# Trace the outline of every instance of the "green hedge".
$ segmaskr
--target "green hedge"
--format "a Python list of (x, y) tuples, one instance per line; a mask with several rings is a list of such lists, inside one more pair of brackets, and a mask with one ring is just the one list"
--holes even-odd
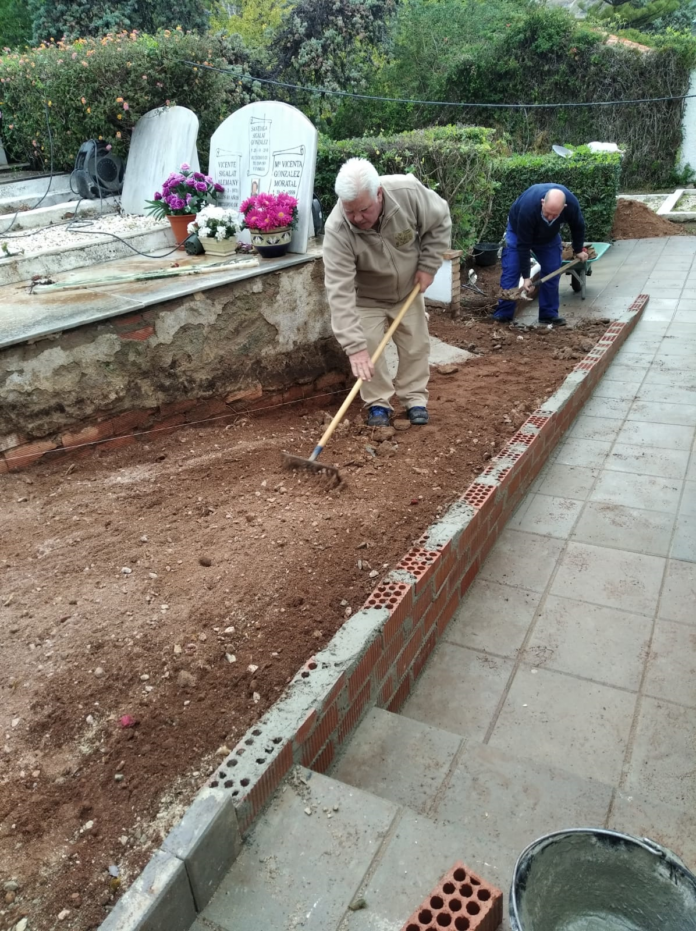
[(105, 140), (116, 154), (126, 157), (132, 129), (145, 111), (175, 103), (192, 109), (200, 119), (199, 147), (202, 164), (206, 164), (208, 140), (221, 121), (237, 108), (257, 97), (254, 91), (231, 75), (191, 68), (182, 59), (205, 62), (216, 65), (238, 64), (253, 67), (238, 37), (202, 36), (167, 30), (152, 36), (123, 33), (98, 39), (79, 40), (71, 44), (53, 43), (22, 53), (6, 53), (0, 57), (0, 132), (10, 162), (30, 162), (34, 167), (50, 167), (46, 111), (47, 106), (54, 143), (54, 170), (71, 170), (81, 142), (93, 138)]
[(482, 234), (491, 239), (500, 239), (505, 230), (509, 208), (519, 195), (533, 184), (550, 182), (562, 184), (574, 193), (579, 200), (586, 223), (586, 238), (595, 241), (609, 241), (616, 205), (616, 197), (619, 191), (619, 178), (621, 171), (621, 157), (617, 154), (592, 154), (585, 148), (579, 148), (571, 158), (564, 159), (556, 155), (534, 156), (515, 156), (497, 160), (493, 169), (496, 192), (493, 206)]
[(424, 183), (435, 190), (449, 202), (453, 223), (453, 242), (459, 247), (465, 247), (475, 241), (482, 217), (490, 212), (494, 191), (492, 172), (496, 159), (507, 151), (504, 142), (497, 138), (494, 130), (477, 127), (447, 126), (384, 137), (362, 138), (334, 141), (322, 136), (319, 143), (315, 186), (326, 214), (335, 204), (334, 182), (339, 169), (346, 160), (352, 157), (368, 158), (381, 174), (413, 173)]
[(620, 156), (613, 154), (592, 155), (586, 148), (578, 148), (572, 158), (564, 159), (557, 156), (508, 156), (505, 140), (497, 138), (494, 130), (477, 127), (450, 126), (390, 136), (335, 141), (320, 137), (315, 186), (327, 214), (336, 202), (334, 184), (339, 168), (350, 157), (368, 158), (381, 174), (413, 173), (449, 201), (453, 222), (453, 245), (465, 249), (480, 239), (501, 239), (504, 232), (509, 208), (523, 190), (535, 183), (554, 182), (565, 185), (579, 198), (586, 221), (588, 237), (596, 241), (607, 241), (614, 216), (621, 163)]

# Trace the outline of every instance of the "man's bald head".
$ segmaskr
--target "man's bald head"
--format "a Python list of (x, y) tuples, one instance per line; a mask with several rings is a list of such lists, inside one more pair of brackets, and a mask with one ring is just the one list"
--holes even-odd
[(541, 203), (542, 214), (547, 221), (553, 221), (561, 214), (566, 204), (566, 195), (561, 189), (550, 189), (542, 199)]

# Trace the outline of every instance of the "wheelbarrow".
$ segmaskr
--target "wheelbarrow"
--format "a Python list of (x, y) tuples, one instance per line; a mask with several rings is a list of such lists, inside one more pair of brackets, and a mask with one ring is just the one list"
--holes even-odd
[[(593, 247), (596, 253), (595, 257), (592, 258), (583, 263), (574, 264), (565, 274), (569, 276), (572, 290), (577, 293), (580, 293), (583, 301), (586, 297), (586, 278), (592, 274), (592, 264), (600, 259), (610, 247), (612, 243), (596, 242), (589, 242), (584, 244)], [(562, 260), (562, 266), (568, 265), (574, 263), (574, 259)]]

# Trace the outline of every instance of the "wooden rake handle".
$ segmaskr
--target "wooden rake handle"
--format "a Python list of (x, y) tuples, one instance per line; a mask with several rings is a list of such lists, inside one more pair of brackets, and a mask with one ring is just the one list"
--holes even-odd
[[(328, 442), (353, 401), (363, 383), (363, 379), (359, 378), (347, 396), (326, 430), (309, 458), (311, 462), (316, 460)], [(385, 347), (398, 327), (409, 308), (420, 291), (420, 285), (415, 285), (399, 312), (386, 332), (380, 343), (371, 357), (371, 363), (376, 363), (381, 356)]]

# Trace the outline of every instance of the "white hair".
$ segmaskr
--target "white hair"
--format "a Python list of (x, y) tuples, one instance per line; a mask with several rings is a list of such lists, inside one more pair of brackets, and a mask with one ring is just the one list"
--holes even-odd
[(350, 203), (356, 200), (363, 193), (369, 194), (373, 199), (377, 197), (377, 193), (380, 186), (379, 174), (376, 169), (368, 160), (361, 158), (351, 158), (343, 164), (338, 173), (335, 184), (335, 192), (341, 201)]

